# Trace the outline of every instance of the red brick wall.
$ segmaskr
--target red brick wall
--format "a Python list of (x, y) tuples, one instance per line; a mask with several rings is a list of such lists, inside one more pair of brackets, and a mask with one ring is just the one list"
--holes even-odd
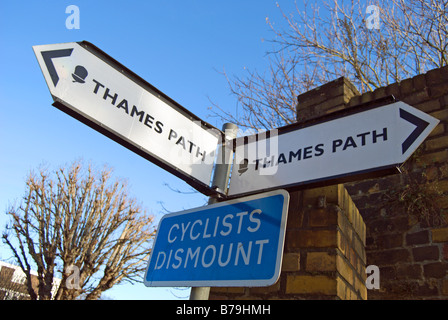
[(448, 299), (448, 217), (448, 137), (447, 133), (448, 109), (448, 67), (444, 67), (362, 95), (353, 97), (346, 107), (353, 106), (392, 94), (398, 99), (434, 116), (441, 121), (417, 152), (405, 164), (403, 174), (355, 183), (345, 184), (360, 211), (367, 226), (366, 248), (367, 252), (367, 264), (375, 264), (380, 267), (381, 285), (379, 290), (369, 290), (368, 299)]

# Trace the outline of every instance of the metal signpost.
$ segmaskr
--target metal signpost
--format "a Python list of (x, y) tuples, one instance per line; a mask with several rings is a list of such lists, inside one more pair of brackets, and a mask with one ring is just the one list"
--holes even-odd
[(215, 193), (209, 186), (218, 144), (222, 141), (222, 132), (200, 119), (89, 42), (79, 42), (33, 46), (34, 51), (54, 101), (55, 106), (182, 179), (206, 195), (211, 195)]
[(219, 203), (207, 206), (166, 215), (161, 219), (153, 248), (144, 280), (146, 286), (269, 286), (276, 282), (280, 273), (284, 241), (289, 195), (284, 189)]
[[(220, 191), (216, 196), (210, 197), (208, 203), (209, 205), (217, 203), (220, 194), (227, 194), (232, 162), (234, 154), (231, 143), (237, 136), (238, 126), (231, 123), (225, 123), (222, 128), (225, 136), (224, 142), (218, 150), (217, 158), (217, 162), (215, 166), (212, 182), (212, 187)], [(191, 287), (190, 300), (208, 300), (209, 297), (210, 287)]]
[(266, 138), (249, 137), (237, 139), (234, 162), (229, 189), (229, 196), (234, 197), (278, 188), (295, 187), (323, 183), (335, 183), (361, 176), (374, 171), (384, 172), (394, 170), (410, 156), (437, 125), (439, 120), (401, 101), (365, 110), (365, 107), (359, 112), (316, 124), (294, 125), (278, 129), (278, 134), (272, 134)]

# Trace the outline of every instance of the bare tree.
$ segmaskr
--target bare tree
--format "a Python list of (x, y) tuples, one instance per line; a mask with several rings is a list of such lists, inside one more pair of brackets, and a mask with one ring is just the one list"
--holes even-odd
[[(8, 210), (7, 214), (12, 218), (3, 235), (3, 240), (8, 246), (27, 278), (27, 288), (31, 299), (50, 299), (54, 275), (59, 271), (62, 275), (62, 282), (53, 299), (75, 299), (81, 295), (87, 299), (98, 299), (102, 292), (125, 280), (132, 282), (140, 281), (150, 252), (150, 241), (155, 233), (152, 223), (153, 218), (144, 213), (134, 198), (129, 198), (126, 184), (120, 180), (111, 181), (111, 170), (105, 169), (96, 174), (90, 165), (85, 170), (79, 162), (75, 162), (68, 168), (62, 167), (51, 173), (45, 169), (40, 169), (38, 174), (30, 174), (26, 182), (27, 191), (21, 204)], [(38, 293), (32, 288), (30, 272), (34, 264), (37, 268), (38, 278)]]
[(268, 72), (263, 73), (249, 70), (245, 77), (230, 77), (225, 74), (231, 93), (237, 97), (237, 112), (225, 110), (212, 101), (212, 112), (224, 121), (231, 121), (243, 127), (270, 129), (296, 121), (296, 103), (297, 95), (327, 82), (343, 76), (350, 80), (361, 93), (375, 89), (425, 72), (429, 70), (448, 65), (448, 0), (399, 0), (368, 2), (356, 0), (348, 1), (331, 0), (310, 3), (300, 1), (300, 5), (296, 4), (295, 12), (287, 13), (281, 11), (287, 27), (283, 29), (278, 29), (273, 21), (266, 19), (275, 36), (271, 41), (273, 49), (268, 52), (269, 62)]

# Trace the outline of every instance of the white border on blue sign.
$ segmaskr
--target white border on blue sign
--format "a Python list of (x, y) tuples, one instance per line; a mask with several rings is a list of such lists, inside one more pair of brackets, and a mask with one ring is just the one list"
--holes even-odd
[[(163, 220), (163, 219), (180, 215), (188, 214), (200, 211), (207, 210), (224, 206), (232, 205), (236, 203), (245, 202), (278, 195), (283, 195), (283, 203), (278, 245), (277, 250), (275, 269), (274, 274), (271, 278), (265, 279), (230, 280), (187, 280), (165, 281), (147, 281), (147, 275), (152, 257), (152, 252), (149, 258), (144, 278), (144, 284), (148, 287), (224, 287), (228, 286), (237, 287), (259, 287), (270, 286), (277, 282), (280, 275), (283, 255), (289, 201), (290, 197), (289, 194), (286, 190), (281, 189), (272, 191), (240, 198), (205, 206), (186, 210), (174, 213), (164, 215), (159, 222), (158, 231)], [(153, 249), (157, 241), (158, 232), (154, 242)]]

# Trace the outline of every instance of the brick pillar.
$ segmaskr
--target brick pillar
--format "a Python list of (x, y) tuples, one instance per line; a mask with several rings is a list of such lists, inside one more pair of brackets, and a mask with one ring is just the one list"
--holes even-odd
[[(366, 263), (365, 246), (365, 225), (359, 212), (342, 184), (322, 188), (310, 189), (299, 193), (302, 199), (298, 207), (299, 210), (291, 208), (292, 217), (289, 221), (283, 266), (283, 275), (285, 283), (285, 293), (288, 298), (307, 299), (367, 299), (367, 294), (365, 283), (365, 267)], [(296, 257), (300, 257), (300, 264), (295, 263)]]
[(342, 77), (314, 89), (299, 95), (298, 97), (297, 112), (297, 121), (299, 122), (316, 118), (345, 108), (350, 101), (352, 97), (357, 96), (360, 94), (356, 88), (350, 81), (343, 77)]
[(365, 248), (365, 225), (357, 209), (343, 185), (336, 185), (327, 187), (312, 189), (291, 193), (284, 253), (280, 279), (273, 285), (269, 287), (255, 287), (249, 288), (237, 287), (211, 288), (210, 299), (327, 299), (331, 300), (346, 299), (367, 299), (367, 293), (365, 283), (365, 267), (366, 263)]

